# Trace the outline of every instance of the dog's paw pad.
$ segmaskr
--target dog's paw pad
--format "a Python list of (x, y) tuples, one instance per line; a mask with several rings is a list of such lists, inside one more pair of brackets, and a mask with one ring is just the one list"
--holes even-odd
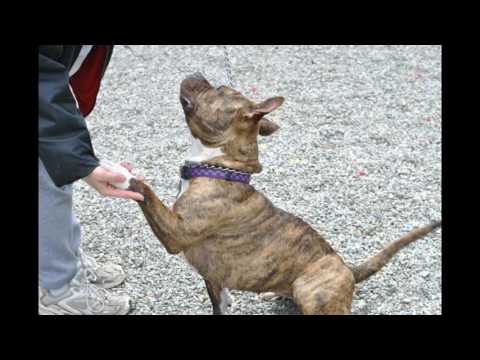
[(220, 294), (220, 306), (222, 313), (227, 313), (232, 307), (233, 309), (233, 298), (228, 290), (229, 289), (223, 288)]
[(134, 191), (140, 193), (144, 193), (145, 186), (143, 182), (138, 180), (134, 178), (131, 178), (129, 181), (129, 185), (128, 189), (131, 191)]

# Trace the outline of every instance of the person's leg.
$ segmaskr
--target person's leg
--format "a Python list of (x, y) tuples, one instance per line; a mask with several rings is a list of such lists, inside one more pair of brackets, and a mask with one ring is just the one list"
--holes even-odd
[[(125, 295), (114, 295), (107, 292), (99, 286), (106, 288), (114, 286), (122, 282), (125, 276), (121, 268), (112, 264), (101, 267), (95, 265), (95, 269), (88, 269), (80, 263), (81, 256), (79, 250), (81, 234), (79, 223), (73, 213), (72, 192), (72, 186), (57, 187), (50, 178), (41, 160), (39, 160), (39, 311), (40, 315), (87, 314), (127, 314), (130, 308), (130, 298)], [(91, 282), (91, 276), (86, 276), (89, 271), (93, 278)], [(95, 261), (90, 259), (90, 263)]]
[(39, 286), (50, 290), (60, 288), (70, 283), (76, 274), (78, 269), (78, 251), (80, 243), (80, 226), (73, 214), (72, 191), (72, 186), (68, 185), (61, 187), (57, 187), (53, 182), (47, 172), (41, 160), (39, 158)]

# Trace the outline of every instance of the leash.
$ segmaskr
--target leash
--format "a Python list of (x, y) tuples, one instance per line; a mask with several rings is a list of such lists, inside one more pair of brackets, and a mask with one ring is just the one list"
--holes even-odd
[[(230, 58), (227, 46), (225, 45), (221, 45), (219, 46), (223, 49), (224, 59), (225, 68), (227, 81), (229, 86), (233, 88), (234, 88), (234, 84), (233, 69)], [(130, 45), (122, 45), (122, 48), (123, 47), (129, 51), (134, 57), (142, 59), (143, 61), (147, 61), (148, 59), (146, 58), (141, 54), (135, 52)]]
[(232, 67), (231, 62), (229, 56), (228, 50), (226, 45), (221, 45), (222, 49), (223, 47), (224, 55), (225, 65), (227, 81), (228, 81), (230, 87), (234, 88), (234, 85)]
[(143, 61), (147, 61), (147, 60), (143, 55), (135, 53), (135, 51), (128, 45), (121, 45), (125, 48), (129, 50), (134, 57), (142, 59)]

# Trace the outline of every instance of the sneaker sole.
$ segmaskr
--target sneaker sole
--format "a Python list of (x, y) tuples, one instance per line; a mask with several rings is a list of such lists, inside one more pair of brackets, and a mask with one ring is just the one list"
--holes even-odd
[(46, 307), (40, 304), (39, 307), (39, 315), (77, 315), (79, 314), (68, 313), (64, 311), (62, 312), (61, 310), (53, 308), (54, 307)]
[(39, 304), (39, 315), (126, 315), (132, 310), (131, 301), (130, 299), (127, 307), (119, 312), (114, 314), (81, 314), (66, 312), (66, 311), (59, 308), (51, 307), (47, 307), (41, 304)]
[(119, 313), (113, 314), (75, 314), (71, 313), (63, 312), (59, 310), (52, 309), (39, 306), (39, 315), (126, 315), (130, 312), (131, 308), (130, 306), (124, 310), (120, 311)]

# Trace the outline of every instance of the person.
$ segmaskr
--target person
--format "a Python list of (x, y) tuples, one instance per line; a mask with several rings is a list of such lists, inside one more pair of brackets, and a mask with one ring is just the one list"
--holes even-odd
[[(115, 295), (106, 290), (119, 285), (125, 280), (125, 274), (120, 266), (113, 264), (98, 264), (93, 257), (83, 253), (80, 248), (81, 234), (80, 225), (73, 212), (72, 183), (82, 179), (103, 196), (133, 199), (143, 202), (143, 195), (134, 192), (117, 188), (112, 185), (127, 180), (123, 175), (101, 166), (99, 160), (95, 155), (85, 120), (94, 108), (101, 81), (108, 65), (113, 51), (113, 45), (41, 45), (39, 49), (39, 170), (39, 314), (127, 314), (130, 309), (130, 298), (125, 295)], [(130, 172), (134, 169), (131, 164), (122, 163)]]

